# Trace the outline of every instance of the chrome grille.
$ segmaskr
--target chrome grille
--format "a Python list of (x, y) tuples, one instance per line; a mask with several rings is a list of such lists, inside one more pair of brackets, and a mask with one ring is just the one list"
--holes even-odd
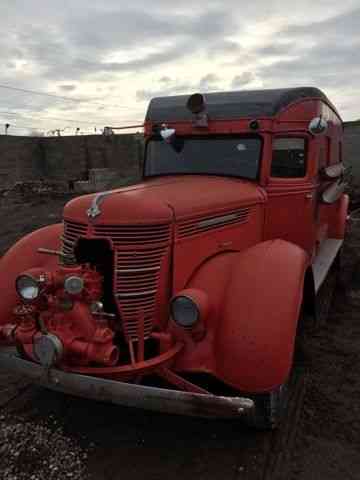
[(184, 238), (215, 229), (231, 225), (247, 223), (251, 208), (247, 206), (246, 208), (236, 209), (220, 213), (216, 215), (199, 216), (180, 222), (177, 227), (177, 234), (178, 238)]
[[(121, 315), (124, 332), (128, 339), (136, 340), (138, 336), (138, 325), (140, 316), (144, 315), (144, 328), (145, 338), (149, 337), (152, 329), (155, 312), (157, 292), (162, 261), (168, 251), (170, 239), (170, 224), (159, 224), (157, 225), (97, 225), (93, 227), (87, 238), (105, 238), (111, 240), (114, 247), (114, 295)], [(66, 221), (64, 223), (63, 251), (68, 254), (72, 254), (76, 241), (87, 233), (87, 225)]]
[(80, 237), (86, 236), (87, 231), (88, 227), (86, 224), (77, 223), (65, 220), (64, 221), (64, 233), (62, 239), (62, 249), (64, 254), (71, 256), (74, 254), (74, 248), (77, 241)]
[(144, 316), (144, 322), (145, 338), (149, 336), (152, 328), (157, 293), (162, 260), (169, 248), (165, 245), (154, 248), (148, 248), (134, 251), (126, 250), (117, 250), (116, 255), (115, 288), (117, 299), (123, 319), (125, 332), (128, 338), (137, 339), (138, 322), (140, 314)]

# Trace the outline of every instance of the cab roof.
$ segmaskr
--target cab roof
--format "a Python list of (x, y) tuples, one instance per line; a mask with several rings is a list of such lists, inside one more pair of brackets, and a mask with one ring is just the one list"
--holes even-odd
[[(208, 114), (211, 119), (228, 120), (241, 118), (264, 117), (274, 117), (283, 109), (292, 103), (296, 101), (316, 98), (325, 102), (329, 105), (336, 111), (324, 93), (319, 89), (312, 87), (300, 87), (298, 88), (277, 89), (249, 90), (212, 93), (204, 94)], [(178, 96), (158, 97), (151, 100), (146, 115), (146, 121), (157, 123), (157, 122), (174, 121), (191, 121), (194, 117), (186, 107), (186, 103), (190, 95), (180, 95)]]

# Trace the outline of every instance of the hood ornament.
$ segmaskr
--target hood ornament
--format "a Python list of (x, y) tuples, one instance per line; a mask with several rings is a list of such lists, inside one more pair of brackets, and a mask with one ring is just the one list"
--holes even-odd
[(93, 198), (92, 203), (90, 207), (87, 211), (87, 215), (90, 219), (94, 219), (98, 216), (101, 215), (100, 205), (104, 200), (107, 196), (108, 196), (113, 192), (103, 192), (98, 194)]

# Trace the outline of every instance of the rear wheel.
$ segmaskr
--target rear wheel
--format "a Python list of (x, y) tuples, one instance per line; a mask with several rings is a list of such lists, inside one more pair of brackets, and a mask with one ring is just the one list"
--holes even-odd
[(309, 315), (303, 308), (298, 324), (298, 328), (295, 343), (294, 364), (303, 367), (309, 366), (311, 358), (311, 353), (309, 350), (309, 340), (313, 335), (317, 333), (326, 322), (329, 314), (335, 289), (338, 281), (340, 265), (340, 252), (332, 265), (325, 280), (317, 293), (315, 301), (315, 312)]
[(316, 301), (316, 328), (319, 328), (326, 323), (330, 310), (336, 286), (338, 282), (340, 267), (340, 252), (334, 262), (324, 282), (321, 286), (317, 294)]

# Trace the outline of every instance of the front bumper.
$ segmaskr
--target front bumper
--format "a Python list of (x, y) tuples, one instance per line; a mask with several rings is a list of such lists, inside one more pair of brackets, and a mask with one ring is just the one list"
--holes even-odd
[(183, 415), (220, 418), (231, 418), (238, 417), (250, 419), (254, 413), (255, 405), (251, 399), (240, 397), (227, 397), (208, 394), (200, 394), (127, 383), (95, 377), (66, 372), (52, 368), (48, 369), (36, 363), (22, 359), (12, 352), (2, 351), (0, 355), (0, 369), (15, 373), (27, 378), (33, 383), (50, 389), (68, 394), (91, 399), (108, 402), (128, 407), (142, 408), (150, 410)]

